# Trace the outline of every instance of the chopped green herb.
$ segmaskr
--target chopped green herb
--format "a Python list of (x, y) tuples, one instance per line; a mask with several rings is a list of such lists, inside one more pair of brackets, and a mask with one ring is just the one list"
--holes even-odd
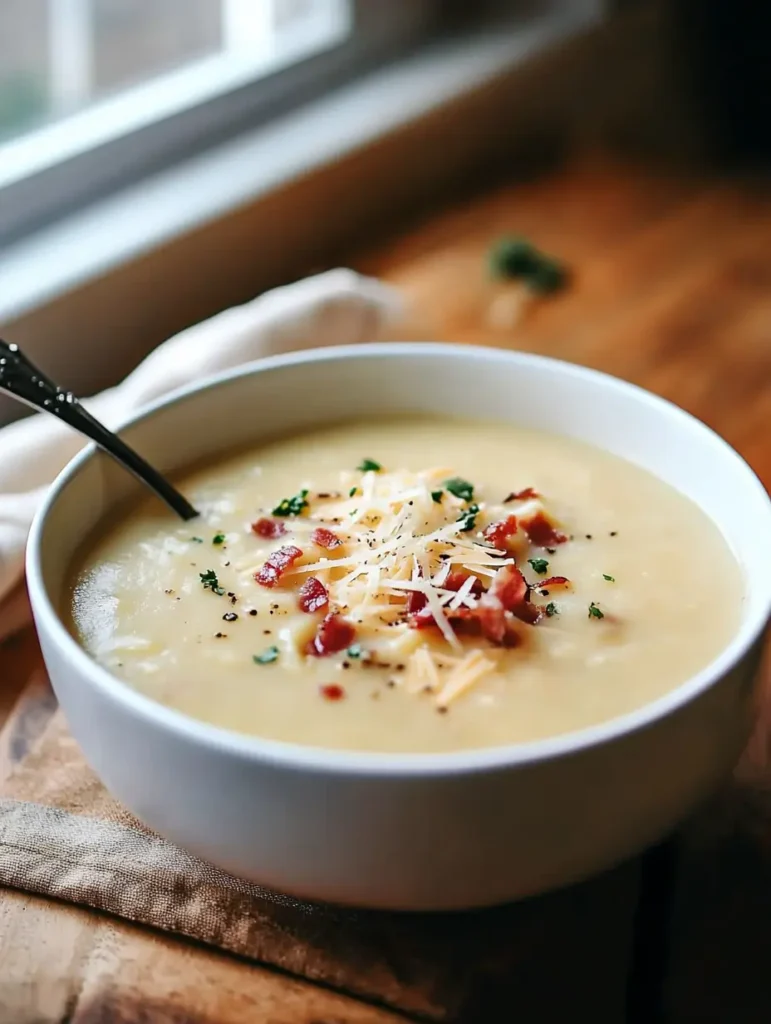
[(190, 541), (196, 543), (203, 543), (203, 539), (199, 537), (195, 536), (194, 536), (190, 538)]
[(443, 490), (437, 490), (431, 492), (431, 497), (434, 503), (441, 503), (443, 495)]
[(361, 645), (357, 643), (350, 646), (347, 650), (347, 655), (352, 659), (360, 659), (366, 656), (366, 652), (362, 649)]
[(462, 478), (456, 477), (445, 481), (445, 486), (448, 491), (456, 497), (470, 503), (473, 499), (474, 486), (470, 483)]
[(557, 614), (559, 614), (558, 608), (554, 602), (549, 602), (545, 608), (545, 613), (548, 617), (552, 617)]
[(565, 267), (551, 257), (542, 256), (540, 264), (527, 279), (527, 283), (532, 291), (542, 294), (550, 294), (560, 290), (566, 285), (568, 276)]
[(214, 536), (212, 540), (212, 544), (216, 545), (220, 545), (224, 543), (226, 536), (224, 533), (219, 532)]
[(489, 263), (491, 275), (501, 278), (509, 278), (522, 277), (532, 273), (537, 261), (537, 252), (534, 246), (526, 239), (519, 237), (504, 237), (494, 244), (489, 253)]
[(350, 516), (353, 517), (357, 515), (358, 513), (358, 509), (355, 509), (350, 512)]
[(549, 564), (547, 560), (542, 558), (527, 559), (536, 574), (542, 575), (546, 574)]
[(458, 517), (457, 522), (461, 524), (461, 532), (467, 532), (473, 530), (476, 524), (476, 517), (480, 511), (478, 505), (473, 503)]
[(548, 294), (557, 291), (565, 285), (568, 277), (566, 268), (555, 259), (541, 252), (530, 242), (524, 238), (508, 237), (502, 239), (494, 245), (490, 251), (489, 262), (491, 273), (497, 278), (522, 279), (534, 293)]
[(225, 593), (224, 588), (220, 586), (216, 572), (210, 569), (205, 572), (199, 574), (200, 580), (205, 590), (209, 589), (214, 593), (220, 596)]
[(353, 497), (356, 493), (357, 489), (354, 485), (349, 491), (349, 497)]
[(271, 646), (258, 655), (253, 655), (253, 662), (257, 664), (269, 664), (274, 662), (278, 659), (279, 651), (276, 646)]
[(589, 618), (595, 618), (600, 619), (604, 618), (604, 614), (595, 602), (591, 602), (588, 612)]
[(383, 468), (377, 461), (367, 458), (365, 458), (357, 467), (357, 471), (366, 472), (371, 471), (378, 472)]
[(283, 499), (272, 511), (272, 515), (284, 517), (300, 515), (304, 509), (308, 507), (308, 503), (306, 499), (309, 492), (305, 489), (300, 491), (298, 495), (288, 499)]
[(615, 578), (613, 576), (606, 574), (603, 573), (603, 579), (610, 582), (615, 582)]

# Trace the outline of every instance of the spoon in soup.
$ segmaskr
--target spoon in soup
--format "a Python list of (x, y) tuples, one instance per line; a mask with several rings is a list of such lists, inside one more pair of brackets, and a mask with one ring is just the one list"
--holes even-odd
[(51, 414), (93, 441), (163, 500), (179, 516), (187, 522), (200, 514), (164, 476), (118, 436), (107, 428), (88, 412), (73, 393), (60, 388), (28, 359), (15, 344), (8, 344), (0, 339), (0, 391), (38, 410)]

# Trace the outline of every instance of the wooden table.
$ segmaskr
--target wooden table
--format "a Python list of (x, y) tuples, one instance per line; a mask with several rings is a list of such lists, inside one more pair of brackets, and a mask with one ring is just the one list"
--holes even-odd
[[(719, 430), (749, 461), (767, 486), (771, 483), (771, 195), (749, 182), (666, 176), (591, 159), (532, 182), (504, 187), (434, 216), (351, 262), (401, 287), (411, 304), (409, 326), (398, 333), (403, 337), (445, 339), (535, 351), (604, 369), (671, 398)], [(405, 1018), (327, 990), (87, 911), (7, 890), (0, 897), (0, 1022), (158, 1022), (232, 1024), (251, 1021), (384, 1024)], [(763, 795), (771, 780), (771, 711), (767, 704), (733, 783), (672, 842), (647, 858), (633, 1018), (642, 1022), (749, 1024), (768, 1020), (771, 997), (771, 804)], [(531, 309), (515, 328), (492, 328), (488, 310), (497, 290), (486, 277), (485, 260), (490, 241), (507, 232), (522, 233), (566, 261), (574, 272), (570, 290)], [(40, 672), (40, 655), (30, 634), (1, 651), (0, 721), (6, 719), (29, 679)], [(40, 681), (37, 700), (45, 707), (46, 687)], [(155, 970), (146, 972), (149, 951)]]

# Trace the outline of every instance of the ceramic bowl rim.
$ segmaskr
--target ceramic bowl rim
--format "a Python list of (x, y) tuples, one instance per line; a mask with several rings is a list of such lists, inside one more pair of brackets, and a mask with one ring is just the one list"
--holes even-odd
[[(192, 743), (244, 760), (318, 772), (360, 775), (435, 776), (520, 767), (580, 753), (589, 748), (612, 742), (659, 723), (701, 695), (731, 671), (747, 654), (762, 635), (771, 615), (771, 574), (767, 575), (766, 592), (754, 611), (743, 619), (735, 636), (711, 662), (674, 689), (642, 707), (593, 726), (529, 742), (442, 753), (380, 753), (338, 750), (259, 738), (205, 723), (161, 704), (137, 692), (95, 662), (69, 633), (48, 593), (42, 565), (42, 550), (50, 513), (65, 487), (74, 480), (98, 449), (91, 443), (68, 463), (54, 481), (36, 515), (30, 532), (26, 560), (27, 585), (38, 629), (44, 631), (69, 662), (71, 669), (124, 711)], [(171, 392), (124, 420), (117, 429), (121, 430), (153, 418), (158, 411), (239, 378), (289, 366), (333, 360), (428, 356), (459, 360), (515, 361), (561, 374), (578, 381), (589, 379), (644, 403), (682, 427), (695, 426), (701, 439), (721, 449), (724, 456), (737, 462), (748, 487), (765, 499), (767, 529), (771, 532), (771, 501), (759, 478), (740, 455), (711, 428), (675, 404), (633, 384), (596, 370), (536, 354), (478, 346), (428, 342), (384, 342), (320, 348), (266, 357), (221, 372)]]

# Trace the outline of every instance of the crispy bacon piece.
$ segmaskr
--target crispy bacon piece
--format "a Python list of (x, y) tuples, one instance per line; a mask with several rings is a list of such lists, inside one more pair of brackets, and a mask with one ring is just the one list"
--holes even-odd
[(546, 516), (542, 511), (538, 511), (533, 516), (522, 522), (523, 529), (532, 543), (541, 547), (554, 547), (567, 541), (568, 537), (559, 530)]
[(309, 614), (319, 611), (328, 605), (329, 601), (329, 597), (327, 589), (321, 581), (315, 577), (311, 576), (305, 581), (300, 589), (298, 597), (298, 603), (300, 610)]
[(261, 517), (251, 525), (252, 532), (261, 537), (268, 539), (276, 539), (286, 533), (286, 528), (284, 524), (278, 520), (266, 517)]
[(355, 630), (352, 624), (337, 613), (331, 612), (319, 623), (315, 635), (308, 645), (307, 654), (317, 657), (323, 657), (343, 650), (352, 644), (355, 638)]
[(550, 586), (565, 585), (569, 585), (570, 581), (567, 577), (561, 576), (553, 576), (542, 580), (540, 580), (530, 585), (531, 589), (542, 589)]
[(513, 515), (509, 515), (506, 519), (495, 522), (489, 525), (483, 532), (484, 539), (500, 550), (507, 550), (507, 541), (518, 532), (518, 522), (517, 517)]
[(302, 550), (293, 545), (287, 545), (278, 549), (271, 554), (261, 568), (256, 572), (254, 577), (257, 583), (265, 587), (272, 588), (278, 583), (282, 576), (303, 554)]
[(331, 550), (341, 546), (343, 542), (333, 531), (325, 527), (321, 527), (314, 529), (311, 535), (311, 541), (318, 546), (327, 550)]
[(513, 501), (517, 501), (531, 499), (541, 497), (533, 487), (528, 487), (518, 492), (512, 492), (503, 500), (503, 504), (509, 503)]
[(458, 592), (469, 578), (473, 578), (475, 581), (471, 589), (471, 594), (475, 596), (479, 596), (485, 591), (481, 581), (471, 573), (459, 570), (450, 572), (445, 581), (441, 585), (442, 589)]
[(345, 697), (345, 691), (343, 687), (338, 684), (325, 684), (320, 686), (319, 691), (323, 698), (330, 701), (339, 701)]
[(518, 568), (512, 565), (501, 566), (497, 572), (490, 587), (489, 594), (499, 600), (505, 610), (512, 613), (518, 619), (529, 624), (535, 624), (541, 616), (540, 609), (528, 600), (529, 585)]

